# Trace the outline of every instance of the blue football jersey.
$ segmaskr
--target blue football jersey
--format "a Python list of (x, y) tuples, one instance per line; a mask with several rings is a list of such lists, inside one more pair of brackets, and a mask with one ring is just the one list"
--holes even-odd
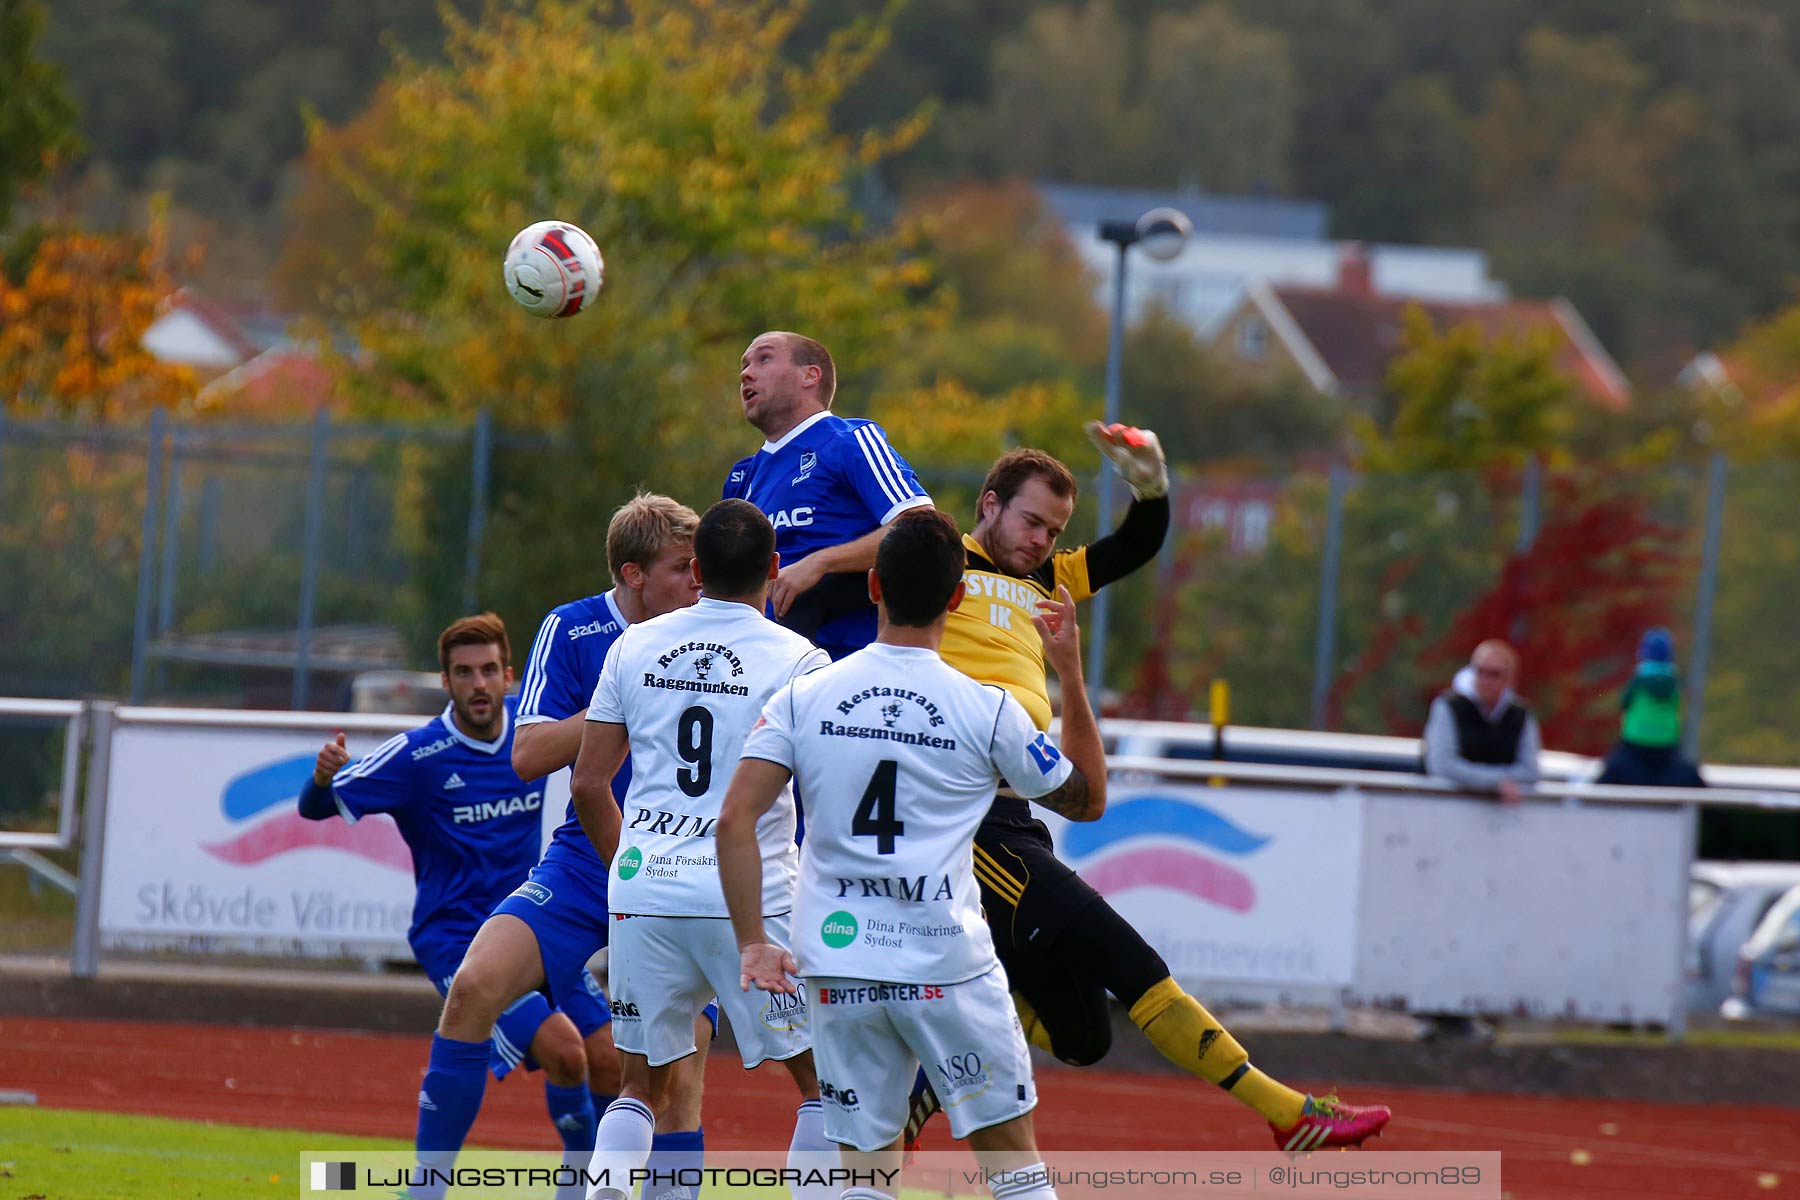
[[(792, 564), (817, 550), (850, 542), (889, 522), (902, 511), (932, 503), (910, 466), (892, 450), (881, 427), (870, 420), (841, 418), (826, 411), (807, 419), (777, 442), (768, 442), (755, 454), (734, 464), (723, 490), (723, 498), (744, 498), (757, 506), (774, 523), (782, 564)], [(814, 589), (812, 622), (784, 621), (836, 655), (875, 640), (876, 612), (866, 595), (866, 583), (860, 574), (836, 574)]]
[(331, 784), (341, 814), (350, 822), (378, 812), (392, 816), (411, 852), (417, 890), (408, 938), (420, 963), (435, 971), (454, 968), (490, 911), (526, 878), (538, 858), (543, 790), (541, 783), (525, 784), (512, 769), (513, 700), (505, 701), (502, 734), (490, 743), (474, 740), (455, 726), (450, 709), (415, 730), (394, 736), (369, 755), (340, 769)]
[[(587, 711), (607, 653), (628, 624), (618, 610), (611, 591), (559, 605), (545, 617), (533, 641), (519, 698), (517, 721), (522, 725), (560, 720)], [(577, 867), (597, 879), (602, 890), (608, 873), (578, 821), (571, 802), (544, 855), (544, 861), (559, 860)], [(614, 796), (622, 801), (631, 779), (631, 761), (628, 755), (612, 783)]]

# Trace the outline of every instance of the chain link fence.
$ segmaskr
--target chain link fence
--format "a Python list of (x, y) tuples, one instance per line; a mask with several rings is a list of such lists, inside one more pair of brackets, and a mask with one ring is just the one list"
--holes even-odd
[[(1523, 652), (1522, 690), (1538, 705), (1552, 746), (1600, 753), (1616, 730), (1615, 698), (1642, 630), (1656, 623), (1674, 628), (1689, 684), (1689, 734), (1711, 760), (1800, 763), (1787, 731), (1800, 676), (1786, 660), (1800, 640), (1800, 613), (1786, 600), (1800, 580), (1800, 533), (1788, 517), (1800, 465), (1719, 463), (1635, 469), (1539, 468), (1405, 475), (1315, 469), (1273, 478), (1223, 470), (1188, 476), (1176, 489), (1174, 528), (1157, 564), (1119, 585), (1107, 655), (1108, 690), (1128, 715), (1204, 720), (1211, 681), (1229, 680), (1236, 723), (1416, 734), (1427, 705), (1483, 636), (1508, 636)], [(429, 669), (435, 632), (460, 612), (495, 606), (523, 643), (550, 604), (605, 587), (605, 502), (544, 516), (541, 496), (568, 483), (616, 504), (643, 480), (585, 481), (580, 447), (496, 431), (485, 418), (463, 427), (331, 423), (290, 426), (155, 421), (137, 428), (13, 421), (0, 425), (0, 599), (12, 651), (0, 659), (0, 696), (112, 695), (141, 702), (333, 709), (348, 707), (355, 676), (386, 667)], [(967, 526), (981, 473), (917, 463), (922, 480)], [(1069, 539), (1091, 537), (1091, 512), (1078, 511)]]

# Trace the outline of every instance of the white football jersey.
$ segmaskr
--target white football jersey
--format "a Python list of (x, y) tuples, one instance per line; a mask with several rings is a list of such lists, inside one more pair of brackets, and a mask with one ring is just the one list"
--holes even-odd
[[(770, 696), (797, 676), (829, 663), (828, 657), (805, 638), (776, 624), (746, 604), (702, 598), (695, 605), (629, 626), (608, 651), (586, 719), (625, 725), (634, 769), (623, 807), (621, 840), (609, 872), (609, 908), (615, 913), (673, 916), (728, 916), (719, 878), (714, 838), (723, 800), (746, 737)], [(795, 807), (789, 790), (759, 822), (756, 832), (764, 861), (764, 915), (790, 912), (797, 866)]]
[(1065, 782), (1074, 769), (1005, 689), (977, 682), (946, 665), (933, 650), (876, 643), (794, 681), (771, 699), (744, 747), (744, 757), (771, 761), (792, 770), (807, 818), (791, 935), (800, 973), (904, 983), (951, 984), (974, 978), (998, 965), (972, 868), (972, 839), (1002, 780), (1026, 798), (1044, 795)]

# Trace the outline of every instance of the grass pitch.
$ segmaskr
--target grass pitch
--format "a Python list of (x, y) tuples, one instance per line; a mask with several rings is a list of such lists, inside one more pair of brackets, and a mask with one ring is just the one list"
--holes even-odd
[(11, 1107), (0, 1108), (0, 1197), (42, 1196), (47, 1200), (138, 1200), (151, 1196), (198, 1200), (275, 1197), (288, 1200), (300, 1194), (299, 1163), (302, 1150), (339, 1149), (404, 1150), (405, 1142), (311, 1132), (281, 1131), (105, 1113)]
[[(17, 1106), (0, 1108), (0, 1200), (143, 1200), (146, 1196), (179, 1200), (250, 1200), (279, 1197), (285, 1200), (313, 1195), (301, 1173), (301, 1153), (375, 1151), (410, 1153), (410, 1142), (315, 1132), (276, 1130), (138, 1116)], [(786, 1188), (708, 1189), (706, 1194), (736, 1200), (788, 1200)], [(500, 1190), (451, 1190), (450, 1197), (499, 1197)], [(936, 1194), (908, 1189), (906, 1200), (923, 1200)], [(541, 1190), (542, 1200), (550, 1200), (548, 1188)], [(387, 1195), (361, 1190), (361, 1195)]]

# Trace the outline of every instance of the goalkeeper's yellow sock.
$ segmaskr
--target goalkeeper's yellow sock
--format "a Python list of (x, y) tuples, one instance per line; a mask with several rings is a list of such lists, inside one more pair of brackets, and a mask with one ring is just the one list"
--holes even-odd
[(1249, 1064), (1249, 1054), (1196, 999), (1184, 992), (1171, 977), (1166, 977), (1143, 994), (1131, 1008), (1130, 1017), (1165, 1058), (1188, 1071), (1218, 1085), (1283, 1130), (1300, 1121), (1307, 1096), (1283, 1085)]
[(1014, 992), (1012, 996), (1019, 1019), (1029, 1043), (1054, 1056), (1055, 1052), (1048, 1031), (1030, 1003), (1022, 994)]

